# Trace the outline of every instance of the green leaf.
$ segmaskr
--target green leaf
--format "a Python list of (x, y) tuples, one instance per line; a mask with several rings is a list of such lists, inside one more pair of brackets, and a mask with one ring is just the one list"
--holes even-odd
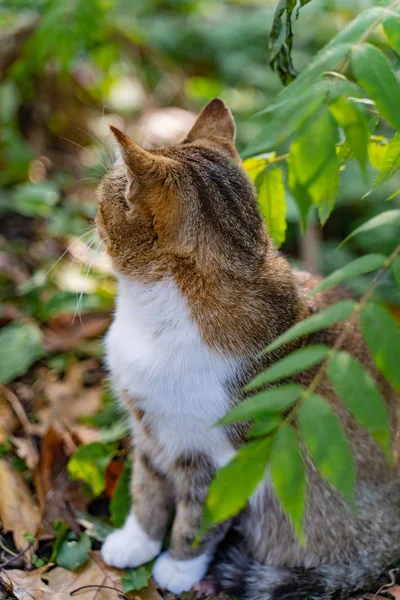
[(302, 218), (303, 227), (305, 227), (307, 215), (311, 202), (318, 207), (321, 221), (325, 222), (333, 207), (337, 196), (339, 184), (338, 160), (336, 150), (336, 144), (338, 137), (337, 126), (326, 105), (319, 109), (316, 115), (305, 123), (290, 147), (288, 183), (290, 188), (299, 207)]
[(390, 46), (400, 55), (400, 15), (393, 13), (384, 18), (382, 23), (384, 31), (388, 39)]
[(304, 542), (303, 524), (306, 500), (306, 481), (305, 470), (303, 460), (299, 449), (297, 435), (293, 428), (289, 425), (285, 425), (278, 432), (273, 443), (270, 462), (271, 466), (271, 478), (276, 491), (284, 510), (292, 524), (298, 538), (300, 542)]
[(277, 105), (297, 97), (304, 91), (309, 89), (312, 84), (320, 78), (328, 71), (340, 70), (354, 46), (358, 42), (363, 38), (367, 29), (376, 22), (380, 22), (387, 14), (387, 9), (383, 7), (376, 7), (363, 11), (354, 19), (317, 54), (290, 85), (282, 90), (278, 96), (278, 102), (268, 107), (268, 110), (274, 112)]
[(364, 338), (370, 350), (375, 363), (378, 369), (391, 384), (400, 392), (400, 331), (395, 319), (381, 306), (373, 303), (367, 303), (362, 310), (360, 316), (360, 324)]
[(311, 345), (304, 348), (301, 348), (286, 356), (275, 363), (265, 371), (255, 377), (250, 383), (245, 386), (244, 390), (247, 391), (281, 379), (303, 371), (322, 361), (329, 354), (329, 348), (323, 345)]
[(334, 411), (327, 401), (318, 395), (314, 394), (307, 397), (300, 408), (298, 416), (299, 429), (308, 451), (320, 473), (340, 492), (350, 505), (354, 507), (354, 497), (355, 475), (353, 456), (350, 444), (345, 435), (342, 427)]
[(8, 383), (17, 377), (26, 373), (33, 363), (45, 355), (41, 330), (34, 323), (13, 323), (3, 328), (0, 332), (0, 384), (4, 384)]
[(334, 304), (317, 313), (313, 314), (309, 317), (297, 323), (271, 343), (263, 352), (270, 352), (275, 349), (296, 339), (315, 332), (329, 327), (335, 323), (347, 318), (355, 311), (356, 304), (353, 300), (345, 299)]
[(372, 189), (374, 189), (385, 182), (389, 181), (400, 168), (400, 132), (397, 132), (387, 146), (379, 171), (373, 183)]
[(58, 565), (68, 570), (73, 571), (84, 564), (87, 560), (91, 546), (91, 539), (86, 533), (82, 534), (78, 540), (65, 540), (62, 542), (57, 554), (56, 561)]
[(39, 183), (29, 183), (16, 187), (13, 197), (12, 202), (14, 209), (19, 213), (26, 216), (35, 217), (49, 217), (53, 208), (59, 199), (59, 192), (57, 187), (52, 181), (44, 181)]
[(386, 211), (367, 221), (353, 231), (341, 242), (341, 246), (345, 243), (350, 239), (359, 234), (371, 231), (379, 227), (387, 225), (400, 225), (400, 210), (398, 209)]
[(374, 101), (377, 108), (392, 126), (396, 129), (400, 129), (400, 112), (398, 108), (400, 104), (400, 86), (398, 80), (393, 72), (390, 64), (383, 53), (375, 47), (369, 44), (362, 44), (354, 48), (351, 59), (351, 66), (356, 79)]
[[(271, 30), (269, 38), (269, 47), (270, 51), (269, 62), (271, 68), (277, 72), (283, 84), (286, 85), (295, 78), (297, 74), (293, 66), (291, 56), (293, 35), (292, 28), (291, 16), (296, 4), (296, 0), (279, 0), (274, 16)], [(285, 20), (282, 19), (285, 14)]]
[(71, 479), (78, 480), (82, 480), (87, 485), (93, 496), (98, 496), (105, 490), (105, 474), (108, 464), (117, 451), (114, 445), (100, 442), (94, 442), (89, 444), (79, 446), (78, 449), (68, 462), (68, 469)]
[(241, 448), (230, 462), (217, 471), (209, 488), (202, 523), (199, 534), (200, 537), (212, 526), (226, 520), (235, 515), (246, 505), (247, 501), (256, 489), (258, 484), (264, 477), (266, 467), (269, 459), (272, 441), (270, 437), (265, 439), (252, 441), (246, 444)]
[(86, 532), (90, 537), (99, 541), (104, 542), (107, 536), (114, 531), (114, 528), (108, 524), (100, 518), (87, 514), (77, 511), (78, 521), (85, 528)]
[(294, 403), (302, 392), (303, 388), (295, 384), (287, 384), (276, 388), (272, 388), (261, 392), (243, 401), (232, 409), (221, 419), (217, 423), (217, 425), (225, 425), (243, 421), (247, 421), (252, 419), (256, 419), (267, 416), (271, 413), (284, 411)]
[(336, 352), (329, 360), (327, 372), (329, 378), (345, 405), (357, 420), (381, 446), (387, 457), (391, 461), (391, 444), (390, 425), (388, 412), (375, 381), (359, 362), (346, 352)]
[(65, 521), (57, 520), (53, 525), (54, 533), (55, 531), (56, 536), (53, 541), (52, 546), (52, 552), (48, 563), (54, 563), (58, 554), (59, 550), (67, 535), (69, 529), (69, 525)]
[(248, 438), (254, 438), (264, 436), (269, 434), (277, 428), (282, 422), (282, 418), (280, 415), (272, 414), (252, 424), (248, 431)]
[(242, 154), (243, 158), (246, 158), (266, 152), (271, 149), (282, 143), (296, 131), (319, 108), (327, 94), (331, 86), (330, 81), (320, 81), (300, 95), (299, 97), (293, 97), (288, 101), (276, 107), (274, 111), (259, 115), (260, 129), (258, 134), (250, 145), (245, 150)]
[(110, 504), (110, 510), (113, 523), (116, 528), (122, 527), (130, 512), (131, 506), (131, 493), (130, 489), (131, 485), (132, 467), (132, 462), (128, 457), (124, 464), (124, 468), (117, 482)]
[(400, 289), (400, 256), (398, 256), (392, 264), (392, 271), (394, 279), (398, 288)]
[(355, 104), (341, 96), (329, 104), (330, 110), (338, 125), (343, 128), (349, 146), (352, 150), (363, 172), (365, 172), (366, 165), (368, 157), (368, 144), (370, 136), (367, 121), (364, 115), (361, 111)]
[(262, 215), (266, 222), (268, 231), (274, 242), (275, 247), (278, 248), (285, 240), (287, 224), (286, 221), (286, 212), (285, 189), (283, 182), (282, 171), (276, 166), (271, 168), (266, 168), (263, 172), (259, 174), (256, 180), (256, 185), (258, 192), (258, 201)]
[(144, 566), (131, 570), (127, 571), (121, 578), (122, 586), (122, 590), (125, 594), (135, 590), (139, 590), (145, 587), (147, 587), (151, 576), (151, 566)]
[(346, 281), (381, 268), (384, 264), (386, 260), (385, 256), (381, 254), (369, 254), (352, 261), (343, 267), (333, 272), (322, 281), (310, 292), (310, 296), (340, 284)]

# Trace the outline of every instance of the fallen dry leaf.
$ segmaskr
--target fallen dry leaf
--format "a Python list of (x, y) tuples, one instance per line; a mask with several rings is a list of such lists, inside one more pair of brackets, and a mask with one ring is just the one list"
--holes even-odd
[[(367, 593), (354, 599), (356, 600), (388, 600), (392, 599), (396, 600), (400, 600), (400, 585), (389, 586), (391, 587), (384, 586), (378, 590), (377, 594)], [(380, 595), (384, 593), (386, 595)]]
[(18, 425), (18, 421), (8, 402), (2, 394), (0, 394), (0, 444), (4, 444), (10, 436), (17, 429)]
[(20, 458), (24, 460), (27, 466), (30, 470), (34, 470), (38, 463), (39, 458), (36, 449), (33, 445), (31, 438), (26, 438), (11, 436), (10, 438), (15, 448), (15, 452)]
[(111, 316), (107, 313), (89, 313), (81, 316), (81, 320), (77, 318), (72, 324), (73, 315), (66, 313), (53, 318), (49, 322), (49, 326), (44, 329), (44, 337), (43, 341), (46, 350), (50, 352), (67, 352), (76, 349), (87, 339), (97, 337), (103, 334), (108, 328), (111, 322)]
[(47, 431), (42, 441), (40, 462), (38, 475), (40, 479), (40, 502), (43, 515), (43, 525), (41, 533), (45, 534), (53, 532), (53, 523), (60, 519), (65, 520), (77, 532), (81, 531), (75, 516), (75, 510), (85, 511), (90, 501), (84, 493), (82, 483), (78, 481), (71, 481), (67, 469), (67, 465), (69, 458), (81, 442), (76, 435), (71, 435), (65, 430), (58, 431), (53, 427)]
[(124, 467), (124, 462), (121, 460), (111, 460), (107, 467), (105, 477), (106, 486), (105, 493), (107, 498), (111, 499), (114, 493), (118, 480), (122, 474)]
[(65, 600), (66, 596), (61, 592), (50, 589), (42, 579), (43, 575), (43, 569), (38, 569), (34, 571), (8, 570), (2, 569), (0, 572), (0, 581), (6, 589), (11, 593), (19, 600)]
[(19, 472), (9, 465), (5, 459), (0, 459), (0, 518), (6, 531), (11, 531), (16, 546), (20, 551), (27, 547), (27, 541), (23, 536), (24, 532), (35, 536), (40, 526), (40, 511), (27, 484), (22, 476)]
[[(45, 573), (43, 568), (29, 572), (18, 570), (0, 570), (0, 580), (9, 592), (13, 593), (18, 600), (62, 600), (70, 600), (72, 591), (85, 586), (94, 586), (87, 589), (83, 589), (73, 595), (80, 600), (114, 600), (118, 597), (117, 593), (122, 591), (121, 578), (123, 571), (107, 566), (102, 560), (99, 552), (91, 552), (89, 561), (77, 571), (73, 572), (57, 567)], [(139, 598), (141, 600), (162, 600), (153, 581), (147, 588), (126, 594), (129, 599)], [(109, 586), (111, 589), (98, 586)]]
[(47, 398), (49, 406), (37, 412), (40, 422), (48, 428), (55, 422), (64, 424), (69, 427), (75, 429), (81, 415), (91, 415), (97, 413), (101, 406), (102, 389), (100, 385), (85, 387), (85, 376), (90, 369), (98, 365), (97, 361), (91, 359), (74, 363), (69, 368), (64, 379), (60, 380), (56, 374), (49, 372), (46, 375), (42, 374), (44, 381), (44, 391)]

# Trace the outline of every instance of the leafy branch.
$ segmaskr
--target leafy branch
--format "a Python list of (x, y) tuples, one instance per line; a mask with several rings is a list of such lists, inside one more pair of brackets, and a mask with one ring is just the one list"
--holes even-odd
[[(378, 388), (371, 376), (358, 361), (341, 349), (359, 319), (364, 337), (377, 367), (396, 390), (400, 390), (400, 378), (397, 367), (400, 356), (400, 332), (396, 323), (385, 310), (369, 301), (386, 272), (397, 265), (400, 252), (400, 243), (387, 259), (381, 255), (370, 255), (356, 260), (331, 275), (317, 286), (315, 293), (356, 276), (380, 268), (372, 283), (359, 302), (343, 300), (299, 322), (279, 337), (263, 351), (267, 353), (292, 341), (328, 327), (341, 320), (348, 319), (347, 326), (341, 331), (332, 348), (312, 345), (302, 347), (286, 356), (259, 375), (245, 387), (246, 391), (255, 391), (255, 395), (245, 399), (220, 420), (217, 425), (227, 425), (238, 422), (255, 421), (249, 430), (249, 437), (253, 439), (242, 447), (231, 461), (217, 472), (209, 490), (200, 536), (212, 526), (231, 517), (242, 509), (264, 476), (266, 466), (270, 465), (272, 481), (285, 511), (292, 523), (300, 542), (304, 542), (303, 522), (307, 483), (303, 457), (298, 444), (298, 436), (301, 435), (308, 453), (323, 476), (341, 493), (350, 506), (354, 506), (355, 469), (351, 447), (334, 409), (317, 391), (325, 376), (329, 379), (346, 408), (379, 444), (389, 461), (393, 462), (389, 416)], [(307, 388), (291, 383), (276, 386), (277, 381), (288, 378), (319, 363), (321, 363)], [(370, 317), (377, 328), (382, 328), (382, 340), (390, 328), (390, 348), (383, 348), (369, 324)], [(354, 234), (384, 225), (385, 219), (374, 218), (357, 229)], [(388, 211), (390, 220), (400, 220), (400, 211)], [(394, 460), (399, 459), (394, 448)], [(326, 444), (328, 430), (330, 443)]]

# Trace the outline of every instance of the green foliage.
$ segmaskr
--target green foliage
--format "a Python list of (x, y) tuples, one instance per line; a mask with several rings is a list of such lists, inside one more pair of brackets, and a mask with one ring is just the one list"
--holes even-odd
[[(270, 60), (289, 85), (281, 91), (276, 101), (258, 114), (259, 132), (243, 154), (248, 158), (274, 149), (293, 136), (288, 155), (279, 156), (275, 153), (269, 162), (286, 159), (288, 167), (287, 184), (297, 205), (304, 230), (312, 207), (316, 205), (321, 223), (325, 223), (338, 199), (342, 164), (356, 158), (363, 172), (366, 182), (369, 177), (368, 159), (373, 161), (370, 149), (371, 132), (368, 126), (367, 111), (372, 106), (376, 107), (379, 119), (385, 120), (396, 129), (400, 128), (398, 108), (400, 97), (400, 85), (393, 65), (382, 50), (367, 42), (383, 21), (389, 42), (396, 50), (400, 36), (400, 15), (396, 7), (389, 16), (384, 7), (376, 7), (362, 12), (313, 58), (297, 77), (290, 60), (292, 34), (290, 17), (296, 3), (282, 0), (277, 7), (271, 39), (272, 49)], [(392, 179), (398, 169), (397, 133), (389, 144), (373, 188)], [(281, 198), (280, 182), (276, 184), (276, 195)], [(269, 188), (269, 195), (274, 195), (274, 189)], [(351, 73), (355, 81), (349, 79)]]
[(311, 345), (304, 348), (300, 348), (276, 362), (264, 372), (254, 378), (250, 383), (245, 386), (244, 390), (248, 391), (293, 375), (297, 373), (302, 372), (311, 367), (321, 362), (329, 354), (329, 348), (323, 345)]
[(342, 243), (343, 244), (349, 240), (353, 237), (362, 233), (370, 232), (375, 229), (387, 225), (400, 225), (400, 210), (398, 209), (386, 211), (369, 220), (362, 225), (355, 229)]
[(290, 520), (300, 542), (304, 542), (303, 524), (303, 520), (306, 501), (306, 479), (305, 470), (302, 457), (298, 445), (297, 436), (295, 430), (289, 425), (285, 425), (278, 431), (273, 443), (271, 455), (271, 476), (273, 484), (280, 500), (283, 508)]
[[(290, 83), (296, 77), (297, 73), (293, 65), (291, 56), (293, 40), (292, 24), (291, 22), (292, 14), (297, 4), (297, 0), (279, 0), (275, 13), (269, 38), (269, 46), (270, 52), (269, 63), (273, 69), (277, 72), (282, 82), (286, 85)], [(297, 12), (297, 18), (299, 8), (309, 3), (312, 0), (300, 0)]]
[(236, 514), (242, 509), (264, 475), (271, 451), (271, 441), (268, 437), (264, 439), (252, 441), (243, 446), (229, 463), (218, 470), (210, 486), (205, 506), (202, 524), (200, 529), (199, 536), (203, 535), (212, 525), (225, 521)]
[(363, 44), (354, 48), (351, 59), (351, 65), (355, 76), (360, 85), (364, 88), (370, 97), (375, 103), (377, 108), (395, 129), (400, 129), (400, 117), (398, 109), (400, 98), (400, 85), (395, 75), (389, 62), (381, 51), (375, 47), (369, 44)]
[(400, 331), (394, 318), (381, 306), (369, 302), (363, 309), (360, 316), (360, 323), (365, 340), (370, 350), (377, 367), (390, 383), (400, 392)]
[(386, 260), (386, 256), (379, 254), (370, 254), (361, 257), (350, 262), (343, 267), (332, 273), (317, 285), (309, 295), (314, 295), (322, 291), (343, 283), (348, 280), (382, 268)]
[(356, 103), (350, 101), (342, 96), (340, 96), (329, 104), (329, 108), (337, 124), (343, 128), (348, 146), (352, 151), (360, 166), (363, 172), (365, 172), (368, 158), (368, 146), (370, 135), (366, 119), (363, 113), (358, 107)]
[(106, 469), (111, 459), (116, 453), (116, 447), (112, 444), (108, 444), (100, 442), (95, 442), (88, 444), (79, 446), (78, 449), (68, 462), (68, 471), (72, 479), (84, 481), (90, 493), (94, 496), (100, 495), (105, 490), (105, 475)]
[(241, 402), (227, 413), (217, 424), (220, 425), (225, 425), (229, 424), (267, 416), (271, 413), (284, 411), (292, 405), (298, 398), (304, 389), (296, 384), (283, 385), (278, 388), (274, 388), (263, 391)]
[(326, 221), (332, 211), (337, 195), (339, 184), (338, 161), (336, 150), (336, 144), (338, 140), (337, 126), (327, 107), (323, 104), (315, 115), (303, 125), (290, 148), (288, 184), (299, 207), (303, 228), (306, 226), (308, 213), (313, 203), (317, 206), (322, 224)]
[(85, 533), (97, 541), (104, 542), (107, 536), (114, 531), (114, 528), (110, 525), (106, 523), (103, 519), (87, 514), (77, 512), (77, 516), (79, 517), (79, 523), (84, 526), (86, 530)]
[(338, 489), (350, 505), (354, 505), (354, 491), (355, 479), (354, 462), (350, 444), (334, 411), (327, 401), (314, 393), (306, 397), (299, 410), (298, 417), (299, 429), (308, 451), (319, 471), (334, 487)]
[(13, 323), (1, 329), (0, 336), (0, 384), (4, 384), (25, 373), (35, 361), (44, 356), (45, 352), (42, 339), (42, 333), (39, 327), (32, 323)]
[(121, 581), (122, 583), (122, 590), (125, 594), (135, 590), (139, 590), (147, 586), (149, 582), (151, 575), (151, 567), (145, 565), (136, 569), (130, 570), (123, 574)]
[(349, 299), (345, 299), (338, 302), (317, 313), (313, 314), (305, 319), (297, 323), (271, 343), (265, 350), (265, 352), (271, 352), (280, 346), (285, 345), (294, 340), (328, 327), (340, 321), (349, 317), (354, 311), (356, 306), (355, 302)]
[(66, 538), (69, 528), (68, 524), (64, 521), (58, 520), (53, 524), (53, 528), (55, 535), (55, 537), (52, 543), (52, 551), (51, 556), (48, 563), (54, 563), (62, 543)]
[(262, 215), (267, 223), (268, 232), (274, 241), (276, 249), (284, 242), (287, 225), (286, 220), (286, 212), (285, 191), (282, 172), (279, 168), (275, 167), (267, 168), (257, 175), (255, 183), (258, 193), (258, 200)]
[(23, 215), (33, 217), (47, 217), (51, 215), (53, 208), (59, 199), (59, 190), (56, 184), (50, 181), (46, 181), (41, 183), (28, 183), (16, 187), (10, 201), (16, 211)]
[[(381, 447), (391, 463), (391, 434), (389, 414), (378, 387), (370, 373), (354, 358), (345, 351), (310, 345), (289, 353), (251, 381), (245, 388), (247, 392), (291, 376), (328, 359), (320, 365), (308, 389), (289, 383), (259, 392), (237, 405), (218, 422), (224, 424), (254, 420), (248, 432), (249, 439), (255, 438), (258, 443), (265, 442), (269, 450), (267, 460), (276, 492), (284, 510), (290, 519), (299, 541), (304, 542), (303, 524), (306, 501), (306, 478), (302, 455), (297, 438), (296, 427), (307, 452), (321, 474), (343, 497), (354, 510), (355, 468), (351, 445), (336, 412), (329, 402), (314, 392), (327, 365), (327, 376), (344, 406)], [(383, 307), (367, 301), (368, 296), (358, 305), (350, 300), (343, 300), (298, 323), (273, 342), (265, 351), (270, 352), (305, 335), (324, 329), (348, 317), (357, 310), (363, 335), (378, 369), (396, 389), (400, 390), (399, 366), (400, 362), (400, 332), (396, 322)], [(238, 491), (233, 485), (240, 463), (236, 458), (218, 472), (211, 487), (215, 490), (212, 498), (213, 508), (205, 510), (202, 534), (208, 528), (238, 511), (244, 506), (246, 494), (250, 495), (264, 475), (265, 463), (257, 470), (253, 470), (245, 490)], [(371, 254), (355, 260), (325, 279), (311, 293), (319, 293), (347, 280), (380, 268), (384, 269), (393, 268), (394, 278), (398, 279), (399, 259), (395, 252), (388, 259), (382, 254)], [(374, 230), (398, 219), (398, 211), (388, 211), (359, 226), (358, 232)], [(238, 456), (251, 455), (256, 443), (252, 441), (241, 448)], [(230, 490), (228, 511), (224, 492)], [(350, 325), (346, 335), (351, 335)], [(381, 278), (382, 272), (374, 284)]]
[(390, 424), (388, 412), (375, 381), (359, 362), (346, 352), (337, 352), (329, 359), (328, 370), (328, 376), (345, 405), (358, 421), (382, 447), (389, 461), (391, 460), (391, 443)]
[(248, 431), (248, 438), (255, 438), (270, 434), (272, 432), (282, 423), (282, 416), (273, 413), (261, 418), (252, 424)]
[(400, 167), (400, 133), (396, 133), (388, 145), (385, 153), (378, 173), (373, 183), (373, 189), (385, 182), (390, 180), (393, 177)]
[(132, 461), (128, 458), (124, 464), (124, 469), (117, 482), (110, 504), (110, 509), (113, 525), (117, 528), (122, 527), (129, 514), (131, 507), (131, 491)]
[(70, 533), (61, 543), (56, 556), (56, 563), (60, 566), (71, 571), (75, 570), (81, 566), (87, 561), (92, 542), (89, 536), (84, 533), (78, 539), (75, 533)]
[(398, 256), (394, 262), (393, 261), (392, 268), (393, 276), (398, 287), (400, 290), (400, 256)]

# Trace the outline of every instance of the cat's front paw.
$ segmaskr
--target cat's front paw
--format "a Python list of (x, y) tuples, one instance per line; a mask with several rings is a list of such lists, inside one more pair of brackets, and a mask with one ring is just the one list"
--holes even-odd
[(108, 565), (119, 568), (133, 568), (148, 562), (158, 555), (161, 550), (162, 542), (151, 540), (138, 522), (134, 515), (130, 515), (122, 528), (115, 531), (108, 535), (102, 547), (101, 551), (103, 559)]
[(179, 594), (184, 591), (188, 591), (203, 578), (207, 571), (210, 561), (210, 556), (206, 554), (201, 555), (193, 559), (179, 561), (172, 558), (168, 552), (164, 552), (155, 562), (152, 573), (155, 580), (159, 587), (166, 589), (175, 594)]

